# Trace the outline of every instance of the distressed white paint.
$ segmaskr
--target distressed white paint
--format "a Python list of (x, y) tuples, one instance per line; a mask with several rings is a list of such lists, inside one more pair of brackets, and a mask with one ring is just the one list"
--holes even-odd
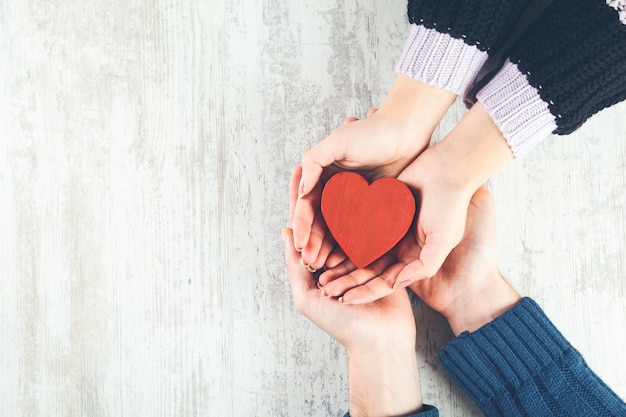
[[(394, 79), (393, 68), (407, 32), (404, 1), (289, 1), (158, 0), (152, 1), (5, 0), (0, 3), (0, 268), (0, 416), (340, 416), (347, 406), (345, 357), (338, 345), (294, 312), (284, 271), (279, 230), (286, 224), (287, 178), (302, 149), (322, 138), (350, 114), (360, 115), (381, 100)], [(604, 380), (622, 396), (626, 396), (625, 350), (626, 186), (625, 105), (602, 112), (572, 137), (550, 139), (521, 161), (514, 162), (489, 183), (497, 199), (502, 271), (522, 292), (536, 298)], [(445, 375), (435, 356), (450, 335), (442, 319), (418, 305), (418, 345), (425, 399), (450, 416), (479, 414)], [(465, 111), (460, 102), (450, 112), (435, 135), (439, 139)]]

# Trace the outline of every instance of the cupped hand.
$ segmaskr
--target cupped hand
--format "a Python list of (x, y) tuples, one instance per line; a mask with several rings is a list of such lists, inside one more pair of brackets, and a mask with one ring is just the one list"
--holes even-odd
[[(497, 239), (495, 221), (495, 206), (493, 198), (487, 189), (483, 186), (474, 194), (467, 209), (467, 216), (462, 240), (450, 253), (441, 267), (433, 277), (417, 281), (411, 285), (411, 289), (436, 311), (446, 313), (456, 301), (465, 297), (470, 293), (478, 292), (489, 284), (489, 277), (497, 273)], [(419, 243), (414, 239), (406, 239), (398, 249), (398, 257), (409, 262)]]
[[(395, 177), (428, 146), (432, 133), (455, 98), (454, 94), (419, 82), (404, 76), (399, 76), (379, 111), (370, 111), (365, 119), (350, 118), (339, 128), (315, 146), (302, 154), (302, 176), (298, 189), (300, 197), (296, 205), (293, 225), (295, 245), (297, 249), (302, 249), (308, 244), (316, 212), (319, 206), (316, 196), (309, 199), (303, 197), (316, 192), (325, 178), (329, 177), (333, 170), (356, 170), (371, 181), (383, 177)], [(305, 253), (303, 257), (305, 263), (310, 264), (315, 261), (313, 254)]]
[(511, 150), (497, 126), (483, 107), (478, 103), (463, 118), (444, 140), (426, 150), (397, 177), (413, 189), (419, 201), (419, 212), (413, 236), (409, 235), (407, 239), (413, 239), (415, 243), (404, 248), (396, 259), (387, 256), (365, 270), (357, 270), (348, 262), (339, 263), (335, 271), (326, 271), (320, 278), (331, 296), (342, 296), (342, 300), (347, 303), (364, 303), (386, 296), (397, 288), (409, 285), (413, 282), (434, 276), (452, 250), (462, 240), (469, 201), (474, 193), (491, 175), (512, 158)]
[[(413, 154), (397, 159), (391, 163), (384, 163), (380, 166), (368, 165), (359, 168), (358, 164), (350, 161), (336, 162), (329, 166), (324, 168), (320, 178), (313, 189), (305, 195), (301, 195), (302, 180), (304, 176), (304, 166), (297, 167), (295, 174), (300, 179), (296, 184), (291, 183), (290, 193), (296, 193), (298, 197), (292, 207), (290, 216), (294, 233), (295, 247), (301, 254), (303, 264), (312, 271), (319, 269), (326, 265), (331, 246), (335, 243), (327, 230), (319, 209), (322, 191), (325, 183), (332, 175), (339, 171), (349, 169), (360, 173), (371, 181), (384, 177), (396, 177), (410, 161)], [(369, 110), (366, 119), (361, 120), (354, 117), (350, 117), (344, 121), (343, 127), (363, 126), (374, 120), (373, 125), (387, 126), (392, 137), (394, 137), (394, 130), (385, 122), (378, 121), (378, 109), (374, 108)], [(314, 148), (306, 152), (304, 157), (311, 152), (325, 152), (322, 148), (326, 147), (333, 139), (334, 133)], [(365, 142), (355, 153), (362, 153), (357, 159), (365, 160), (368, 146)], [(352, 134), (356, 137), (372, 138), (364, 134)], [(355, 129), (356, 133), (361, 130), (373, 132), (368, 128), (360, 128)], [(347, 138), (343, 134), (339, 138)], [(341, 127), (337, 132), (341, 133)], [(356, 144), (351, 146), (356, 148)], [(382, 148), (379, 144), (375, 145)]]
[[(435, 276), (414, 282), (410, 287), (426, 304), (446, 317), (456, 336), (463, 331), (474, 331), (509, 309), (520, 300), (520, 296), (504, 279), (500, 274), (497, 267), (497, 242), (494, 199), (483, 185), (473, 195), (467, 213), (467, 219), (463, 237), (459, 245), (453, 249)], [(400, 252), (411, 253), (411, 242), (406, 242), (407, 246), (399, 248)]]
[[(334, 258), (341, 256), (341, 252), (337, 250), (336, 244), (323, 219), (320, 208), (320, 203), (322, 191), (322, 183), (318, 184), (313, 191), (303, 198), (298, 199), (298, 185), (300, 181), (302, 173), (302, 166), (296, 166), (293, 171), (290, 183), (290, 222), (292, 226), (297, 223), (301, 223), (303, 215), (307, 218), (309, 235), (307, 242), (298, 248), (294, 242), (294, 246), (301, 255), (301, 264), (311, 272), (314, 272), (324, 266), (329, 256), (334, 253)], [(334, 263), (339, 263), (344, 259), (340, 259)]]
[[(414, 344), (415, 325), (410, 305), (406, 291), (399, 292), (393, 297), (388, 297), (378, 302), (360, 306), (343, 306), (325, 295), (318, 287), (316, 278), (310, 268), (302, 264), (301, 256), (295, 249), (292, 229), (284, 229), (283, 236), (287, 268), (297, 310), (308, 318), (347, 348), (357, 349), (361, 347), (366, 347), (370, 344), (379, 344), (380, 334), (387, 335), (383, 339), (402, 341)], [(297, 197), (296, 185), (299, 181), (301, 168), (296, 166), (291, 179), (290, 202), (290, 212), (293, 216)], [(335, 254), (339, 259), (341, 265), (342, 254)]]
[(300, 265), (300, 254), (294, 249), (292, 229), (283, 229), (283, 238), (285, 245), (285, 257), (295, 305), (298, 311), (344, 346), (347, 350), (356, 352), (368, 350), (385, 349), (389, 346), (395, 346), (404, 349), (414, 349), (416, 331), (414, 318), (408, 296), (405, 290), (396, 292), (390, 296), (368, 304), (355, 306), (341, 304), (332, 299), (323, 296), (317, 285), (315, 276)]
[(466, 223), (466, 218), (470, 201), (476, 189), (459, 180), (460, 176), (455, 171), (455, 167), (448, 162), (439, 152), (437, 147), (431, 147), (411, 164), (399, 175), (398, 179), (404, 182), (416, 192), (420, 202), (414, 235), (418, 249), (401, 257), (406, 265), (397, 277), (398, 282), (416, 281), (434, 276), (441, 267), (449, 254), (461, 241)]
[(319, 210), (322, 188), (328, 178), (338, 171), (349, 170), (358, 172), (370, 181), (384, 177), (396, 177), (416, 156), (428, 144), (427, 140), (412, 149), (401, 145), (409, 142), (400, 128), (384, 116), (379, 114), (376, 109), (371, 109), (365, 119), (347, 118), (342, 126), (318, 144), (304, 153), (302, 159), (301, 179), (296, 189), (299, 197), (295, 205), (292, 221), (294, 232), (295, 247), (302, 250), (302, 258), (304, 263), (316, 269), (321, 268), (325, 261), (324, 256), (320, 257), (319, 223)]
[[(418, 368), (414, 349), (416, 333), (415, 323), (407, 291), (399, 291), (390, 296), (370, 304), (353, 306), (341, 304), (324, 295), (318, 288), (318, 283), (310, 266), (302, 265), (302, 258), (295, 248), (292, 229), (284, 229), (285, 258), (296, 309), (345, 347), (349, 357), (350, 414), (355, 415), (407, 415), (418, 411), (422, 405)], [(291, 183), (290, 203), (292, 218), (297, 197), (297, 186), (302, 168), (296, 166)], [(345, 262), (345, 255), (338, 249), (334, 249), (328, 258), (328, 263), (339, 265)], [(323, 242), (328, 242), (328, 238), (322, 238)]]
[(319, 279), (326, 287), (327, 293), (332, 296), (342, 296), (342, 302), (356, 304), (366, 303), (388, 295), (396, 289), (405, 287), (416, 281), (434, 276), (454, 247), (459, 244), (463, 236), (469, 203), (474, 191), (456, 180), (454, 167), (448, 165), (435, 148), (429, 148), (405, 169), (397, 178), (411, 187), (419, 200), (417, 221), (397, 249), (364, 269), (356, 270), (348, 260), (325, 272)]

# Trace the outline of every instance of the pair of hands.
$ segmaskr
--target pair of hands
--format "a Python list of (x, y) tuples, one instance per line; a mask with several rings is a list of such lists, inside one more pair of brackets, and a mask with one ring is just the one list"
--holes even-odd
[[(471, 198), (467, 211), (464, 233), (460, 243), (451, 252), (439, 270), (431, 277), (417, 281), (410, 285), (410, 289), (433, 309), (446, 317), (456, 336), (463, 331), (474, 331), (494, 318), (519, 300), (519, 296), (498, 272), (496, 259), (497, 243), (494, 199), (485, 187), (480, 187)], [(296, 308), (351, 351), (353, 340), (359, 347), (377, 346), (381, 334), (386, 334), (390, 344), (407, 345), (400, 340), (415, 339), (415, 325), (406, 291), (397, 291), (369, 303), (354, 305), (336, 301), (329, 296), (327, 287), (336, 281), (324, 285), (322, 280), (332, 269), (320, 274), (316, 274), (303, 266), (300, 253), (295, 249), (293, 229), (287, 228), (283, 230), (287, 269), (291, 284)], [(291, 182), (290, 203), (292, 218), (297, 200), (297, 185), (301, 177), (301, 167), (295, 167)], [(415, 244), (413, 235), (407, 235), (395, 250), (397, 258), (403, 258), (405, 251), (411, 252)], [(390, 261), (391, 254), (380, 260), (379, 270)]]
[[(302, 263), (311, 270), (330, 269), (319, 278), (328, 295), (340, 297), (343, 303), (359, 304), (373, 301), (420, 280), (434, 276), (441, 267), (449, 253), (462, 239), (470, 199), (482, 183), (502, 165), (513, 157), (504, 138), (482, 106), (477, 105), (441, 143), (427, 149), (433, 131), (455, 98), (453, 94), (400, 75), (379, 111), (371, 111), (365, 119), (350, 118), (338, 129), (321, 142), (302, 155), (302, 177), (298, 185), (298, 198), (291, 213), (295, 248), (302, 252)], [(357, 170), (371, 181), (383, 177), (396, 177), (411, 187), (420, 200), (417, 226), (394, 252), (387, 255), (365, 269), (357, 270), (341, 251), (337, 249), (319, 213), (320, 196), (324, 183), (336, 170)]]
[[(358, 305), (339, 303), (325, 295), (325, 288), (319, 289), (317, 278), (321, 279), (324, 274), (317, 276), (302, 265), (300, 252), (296, 251), (292, 229), (283, 229), (287, 269), (297, 310), (342, 344), (348, 352), (349, 370), (350, 414), (355, 417), (361, 415), (406, 415), (421, 409), (422, 401), (415, 352), (416, 325), (407, 292), (403, 289), (370, 303)], [(410, 288), (433, 309), (445, 315), (456, 336), (464, 331), (474, 331), (512, 307), (521, 297), (499, 274), (496, 264), (495, 202), (485, 187), (481, 187), (472, 197), (468, 207), (463, 237), (459, 245), (455, 247), (434, 276), (413, 283)], [(302, 170), (297, 166), (291, 180), (290, 204), (292, 222), (297, 200), (297, 189)], [(403, 245), (411, 246), (411, 234), (398, 247), (397, 252), (403, 252)]]
[[(456, 97), (452, 94), (400, 75), (379, 111), (371, 111), (365, 120), (351, 118), (339, 129), (303, 155), (303, 166), (295, 169), (290, 188), (290, 218), (293, 229), (283, 230), (287, 266), (296, 306), (299, 311), (346, 347), (349, 360), (350, 412), (352, 416), (407, 415), (420, 409), (422, 402), (415, 352), (415, 323), (407, 293), (399, 288), (408, 286), (431, 307), (445, 316), (455, 334), (478, 329), (517, 303), (520, 297), (497, 272), (494, 203), (486, 188), (478, 188), (491, 174), (512, 157), (511, 150), (491, 118), (480, 105), (475, 106), (442, 142), (427, 149), (433, 131)], [(412, 188), (421, 202), (415, 231), (407, 235), (394, 250), (364, 269), (358, 270), (335, 244), (322, 219), (319, 208), (323, 184), (337, 168), (357, 170), (371, 180), (395, 175)], [(322, 274), (313, 275), (322, 266), (326, 269)]]

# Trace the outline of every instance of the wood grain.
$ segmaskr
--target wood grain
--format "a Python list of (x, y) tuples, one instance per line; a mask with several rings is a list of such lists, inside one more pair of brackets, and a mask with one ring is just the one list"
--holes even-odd
[[(369, 107), (379, 104), (394, 79), (393, 67), (406, 36), (405, 0), (387, 2), (315, 0), (289, 1), (108, 0), (4, 0), (0, 2), (0, 360), (0, 416), (68, 416), (341, 416), (347, 407), (346, 363), (342, 348), (294, 311), (284, 269), (279, 232), (287, 223), (288, 177), (302, 150), (324, 137), (348, 115), (363, 116)], [(626, 236), (626, 128), (623, 103), (599, 114), (569, 138), (550, 138), (524, 159), (511, 164), (489, 182), (497, 200), (501, 270), (522, 293), (535, 298), (601, 377), (625, 398)], [(442, 319), (415, 300), (424, 399), (449, 416), (478, 416), (478, 411), (445, 375), (435, 355), (451, 336)], [(440, 139), (466, 110), (457, 102), (434, 135)]]
[(380, 178), (370, 184), (366, 178), (357, 173), (344, 171), (335, 174), (325, 183), (321, 197), (320, 210), (330, 233), (339, 246), (357, 268), (364, 268), (388, 252), (407, 234), (415, 216), (416, 206), (414, 196), (407, 185), (395, 178)]

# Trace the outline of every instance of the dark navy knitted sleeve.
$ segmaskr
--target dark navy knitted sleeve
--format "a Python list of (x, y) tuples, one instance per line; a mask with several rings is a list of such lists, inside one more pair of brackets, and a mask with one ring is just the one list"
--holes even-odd
[(439, 358), (446, 370), (486, 416), (548, 416), (552, 417), (569, 416), (626, 416), (626, 405), (587, 365), (580, 353), (571, 346), (533, 300), (525, 297), (518, 305), (482, 328), (472, 333), (465, 332), (455, 339), (439, 352)]
[(500, 72), (477, 94), (477, 98), (492, 116), (509, 143), (516, 157), (523, 155), (550, 133), (569, 134), (580, 126), (592, 115), (604, 108), (626, 99), (626, 0), (554, 0), (541, 17), (527, 29), (508, 54), (508, 58)]
[(411, 26), (411, 32), (397, 67), (397, 72), (456, 94), (465, 95), (474, 82), (478, 73), (491, 53), (495, 52), (508, 38), (513, 27), (531, 0), (409, 0), (408, 15)]

